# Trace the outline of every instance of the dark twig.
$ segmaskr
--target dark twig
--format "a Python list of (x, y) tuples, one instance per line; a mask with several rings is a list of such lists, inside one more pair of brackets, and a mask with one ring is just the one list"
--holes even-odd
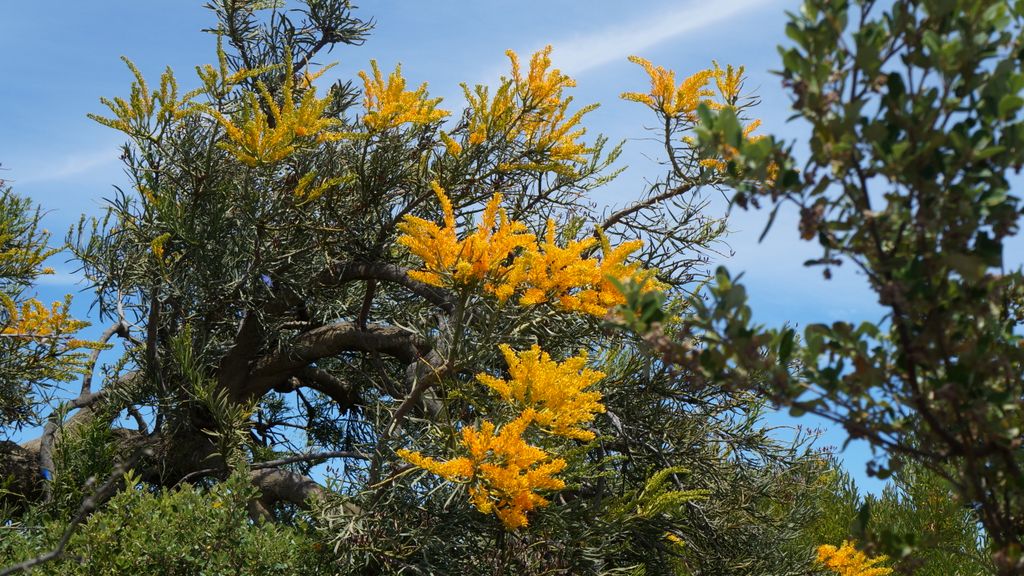
[[(85, 370), (79, 397), (85, 396), (91, 393), (91, 385), (95, 370), (102, 348), (96, 347), (92, 352), (88, 363)], [(125, 338), (128, 334), (128, 326), (124, 321), (120, 320), (108, 328), (102, 335), (99, 342), (106, 345), (115, 334)]]
[[(299, 462), (313, 462), (322, 461), (334, 458), (350, 458), (366, 460), (370, 460), (370, 456), (358, 451), (328, 451), (314, 453), (302, 454), (270, 461), (251, 463), (248, 467), (253, 470), (272, 468)], [(198, 470), (192, 472), (182, 477), (179, 482), (184, 482), (207, 475), (227, 471), (227, 467), (217, 467)]]

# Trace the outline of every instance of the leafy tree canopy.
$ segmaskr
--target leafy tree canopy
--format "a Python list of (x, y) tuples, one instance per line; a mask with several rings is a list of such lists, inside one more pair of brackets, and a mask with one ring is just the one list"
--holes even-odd
[[(343, 0), (310, 0), (297, 4), (211, 1), (218, 46), (214, 64), (199, 66), (194, 89), (168, 69), (156, 81), (125, 60), (134, 78), (126, 96), (101, 100), (108, 110), (91, 117), (128, 138), (121, 154), (133, 186), (110, 198), (105, 216), (83, 220), (68, 237), (68, 248), (95, 291), (98, 314), (124, 342), (124, 354), (94, 386), (95, 357), (85, 364), (81, 394), (48, 413), (42, 437), (17, 448), (53, 478), (40, 484), (31, 466), (18, 480), (34, 489), (13, 500), (3, 552), (9, 563), (57, 558), (39, 569), (60, 573), (275, 570), (296, 573), (565, 573), (787, 574), (813, 567), (813, 549), (792, 546), (813, 510), (804, 494), (823, 470), (805, 444), (778, 441), (759, 423), (764, 403), (749, 392), (694, 385), (688, 375), (650, 356), (642, 338), (607, 324), (620, 311), (640, 319), (665, 312), (658, 306), (631, 307), (620, 288), (627, 285), (679, 314), (682, 294), (695, 291), (724, 222), (703, 213), (705, 193), (724, 184), (720, 163), (700, 158), (692, 134), (700, 104), (746, 112), (753, 100), (741, 92), (742, 69), (714, 66), (677, 80), (673, 73), (636, 58), (651, 80), (650, 90), (625, 95), (663, 114), (668, 170), (635, 201), (610, 212), (595, 208), (587, 194), (614, 178), (619, 147), (585, 131), (590, 106), (573, 101), (574, 80), (557, 69), (551, 47), (524, 59), (509, 51), (509, 72), (492, 86), (463, 86), (467, 106), (459, 112), (375, 61), (354, 81), (325, 85), (320, 55), (335, 45), (360, 45), (370, 30), (368, 21)], [(160, 532), (148, 528), (149, 519), (169, 517)], [(121, 414), (134, 415), (135, 427), (121, 427)]]

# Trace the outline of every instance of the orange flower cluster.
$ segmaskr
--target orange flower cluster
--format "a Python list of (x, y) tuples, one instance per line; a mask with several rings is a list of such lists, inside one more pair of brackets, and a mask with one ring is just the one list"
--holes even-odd
[[(556, 242), (554, 222), (549, 222), (544, 241), (540, 243), (521, 223), (509, 220), (500, 206), (502, 196), (496, 193), (485, 209), (482, 221), (475, 231), (462, 240), (458, 239), (453, 208), (443, 189), (434, 181), (432, 186), (441, 204), (444, 216), (444, 227), (418, 217), (408, 216), (398, 227), (403, 234), (398, 241), (424, 262), (425, 269), (409, 272), (411, 278), (436, 286), (481, 284), (484, 291), (504, 302), (518, 293), (521, 306), (549, 303), (562, 310), (604, 316), (612, 308), (626, 301), (610, 280), (644, 282), (649, 289), (658, 289), (662, 286), (653, 279), (654, 271), (642, 269), (638, 263), (626, 263), (626, 259), (643, 245), (641, 241), (626, 242), (613, 249), (604, 237), (570, 241), (563, 247)], [(601, 259), (585, 257), (600, 242), (605, 256)]]
[[(509, 274), (507, 285), (523, 292), (519, 304), (528, 305), (551, 303), (562, 310), (604, 316), (614, 307), (625, 303), (625, 299), (609, 278), (622, 282), (631, 280), (637, 283), (645, 282), (648, 289), (661, 289), (662, 285), (653, 280), (654, 270), (643, 270), (638, 263), (626, 263), (627, 258), (642, 247), (642, 240), (629, 241), (612, 248), (605, 237), (570, 241), (563, 247), (556, 242), (554, 221), (549, 221), (544, 241), (522, 255)], [(585, 257), (600, 242), (604, 258), (598, 259)]]
[[(675, 82), (675, 73), (660, 66), (656, 67), (650, 62), (638, 56), (630, 56), (629, 60), (643, 67), (650, 77), (651, 89), (649, 93), (631, 92), (621, 94), (622, 99), (642, 103), (668, 118), (679, 118), (691, 123), (697, 123), (697, 109), (702, 103), (712, 109), (735, 108), (739, 100), (745, 70), (742, 66), (735, 68), (730, 64), (723, 70), (717, 62), (713, 62), (713, 68), (700, 71), (686, 78), (677, 86)], [(722, 158), (703, 159), (698, 163), (702, 166), (723, 173), (728, 163), (739, 153), (734, 146), (726, 146), (722, 153)], [(755, 119), (743, 128), (743, 138), (754, 142), (761, 136), (750, 136), (762, 123)], [(718, 92), (708, 86), (713, 80)]]
[(709, 82), (717, 77), (716, 70), (706, 69), (685, 78), (677, 87), (675, 79), (675, 73), (660, 66), (656, 67), (649, 61), (638, 56), (630, 56), (628, 60), (643, 67), (650, 77), (651, 89), (649, 93), (630, 92), (621, 94), (622, 99), (642, 103), (669, 117), (682, 117), (691, 121), (696, 121), (696, 110), (701, 103), (714, 107), (718, 105), (712, 98), (715, 92), (708, 87)]
[(851, 542), (844, 541), (840, 547), (829, 545), (818, 546), (817, 555), (818, 562), (839, 576), (886, 576), (893, 573), (893, 569), (876, 565), (887, 561), (887, 557), (883, 555), (874, 558), (870, 558), (862, 552), (857, 550)]
[(423, 260), (426, 270), (409, 272), (410, 278), (441, 287), (447, 283), (466, 285), (483, 282), (486, 291), (495, 292), (499, 290), (498, 279), (508, 274), (510, 268), (503, 263), (521, 249), (527, 248), (534, 243), (534, 236), (526, 231), (525, 225), (509, 220), (504, 210), (500, 209), (501, 195), (496, 193), (484, 210), (481, 223), (473, 233), (461, 240), (457, 238), (455, 217), (452, 205), (444, 190), (435, 180), (431, 185), (442, 207), (444, 223), (443, 229), (433, 222), (409, 215), (398, 227), (403, 234), (397, 241)]
[(479, 381), (499, 393), (503, 398), (522, 410), (519, 416), (498, 431), (493, 423), (485, 421), (478, 427), (462, 428), (462, 448), (469, 455), (445, 461), (439, 461), (408, 450), (399, 450), (398, 455), (412, 464), (449, 480), (470, 483), (469, 493), (472, 504), (483, 514), (495, 513), (509, 530), (527, 525), (527, 513), (550, 502), (537, 491), (563, 489), (565, 483), (554, 475), (565, 469), (566, 461), (553, 457), (541, 448), (530, 444), (522, 436), (533, 423), (552, 434), (584, 440), (594, 439), (594, 433), (579, 427), (583, 423), (591, 421), (595, 413), (604, 412), (600, 392), (583, 390), (604, 377), (603, 373), (585, 368), (586, 355), (570, 358), (562, 363), (555, 362), (537, 346), (518, 354), (507, 346), (501, 346), (512, 379), (507, 381), (483, 374), (477, 376)]
[[(218, 144), (246, 165), (253, 166), (277, 162), (291, 155), (304, 138), (316, 142), (335, 141), (344, 138), (344, 134), (330, 129), (341, 125), (340, 120), (323, 116), (331, 97), (318, 98), (312, 82), (330, 67), (325, 67), (316, 73), (304, 75), (300, 84), (305, 93), (296, 101), (294, 73), (289, 62), (282, 88), (282, 100), (280, 105), (274, 98), (265, 84), (257, 82), (259, 93), (246, 92), (240, 110), (233, 118), (229, 118), (217, 110), (210, 108), (209, 113), (225, 128), (227, 141)], [(264, 109), (269, 110), (270, 116), (265, 113)]]
[(405, 450), (399, 450), (398, 455), (413, 464), (449, 480), (471, 482), (469, 493), (471, 501), (479, 511), (486, 514), (494, 512), (509, 530), (525, 526), (528, 522), (526, 514), (536, 508), (548, 505), (549, 501), (538, 494), (538, 490), (561, 490), (566, 484), (554, 476), (565, 468), (566, 461), (556, 458), (552, 459), (547, 452), (526, 442), (522, 436), (537, 415), (533, 410), (527, 410), (496, 433), (494, 424), (485, 420), (479, 428), (467, 427), (462, 429), (462, 446), (470, 455), (443, 462)]
[[(584, 115), (595, 109), (596, 105), (586, 106), (571, 114), (568, 110), (573, 98), (564, 94), (564, 90), (575, 86), (575, 81), (557, 69), (551, 69), (551, 45), (531, 56), (528, 71), (523, 75), (518, 55), (510, 50), (505, 52), (511, 62), (512, 78), (503, 78), (492, 99), (488, 87), (476, 86), (472, 91), (467, 85), (462, 85), (469, 107), (469, 128), (468, 145), (477, 145), (490, 138), (499, 138), (511, 141), (520, 139), (532, 159), (539, 156), (545, 160), (515, 161), (504, 163), (498, 168), (505, 170), (523, 169), (567, 173), (573, 171), (571, 163), (582, 162), (589, 149), (580, 139), (586, 132), (580, 124)], [(452, 147), (446, 143), (450, 152)]]
[(422, 84), (416, 91), (406, 90), (406, 79), (402, 76), (399, 64), (385, 81), (375, 60), (371, 60), (372, 78), (364, 71), (358, 72), (364, 83), (364, 105), (366, 112), (362, 120), (372, 133), (382, 131), (407, 123), (422, 125), (438, 121), (449, 115), (448, 111), (437, 109), (437, 105), (441, 102), (441, 98), (427, 98), (427, 83)]
[(478, 374), (476, 379), (496, 392), (505, 400), (535, 413), (534, 422), (552, 434), (587, 441), (594, 439), (594, 432), (583, 429), (579, 425), (592, 421), (595, 414), (606, 411), (600, 402), (601, 392), (585, 390), (606, 376), (603, 372), (585, 368), (587, 356), (582, 354), (559, 363), (553, 360), (535, 344), (530, 350), (517, 353), (506, 345), (500, 345), (501, 350), (507, 363), (511, 380), (502, 380), (486, 374)]

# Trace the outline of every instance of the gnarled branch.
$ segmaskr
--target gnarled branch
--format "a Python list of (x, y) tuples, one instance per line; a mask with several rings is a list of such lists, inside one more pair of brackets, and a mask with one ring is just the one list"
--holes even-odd
[(420, 350), (428, 349), (430, 345), (414, 334), (401, 328), (371, 324), (364, 330), (354, 323), (342, 322), (319, 327), (299, 335), (288, 347), (257, 362), (250, 373), (249, 378), (239, 396), (246, 397), (263, 394), (283, 380), (297, 374), (317, 360), (352, 351), (375, 352), (390, 355), (407, 364), (412, 364), (420, 355)]
[(373, 280), (392, 283), (400, 285), (434, 305), (449, 313), (454, 310), (454, 297), (443, 289), (417, 281), (409, 277), (407, 269), (393, 264), (364, 262), (336, 262), (323, 272), (317, 280), (319, 284), (327, 286), (338, 285), (357, 280)]

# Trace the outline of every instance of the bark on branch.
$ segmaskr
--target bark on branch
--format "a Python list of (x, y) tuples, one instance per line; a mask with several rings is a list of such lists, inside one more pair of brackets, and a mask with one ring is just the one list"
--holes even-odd
[(338, 378), (324, 370), (311, 366), (307, 366), (297, 375), (301, 385), (315, 390), (332, 399), (337, 404), (339, 412), (344, 414), (359, 401), (359, 389), (355, 386)]
[(317, 360), (352, 351), (375, 352), (390, 355), (407, 364), (413, 364), (420, 355), (420, 350), (428, 348), (427, 343), (406, 330), (390, 326), (370, 325), (364, 330), (354, 323), (343, 322), (319, 327), (301, 334), (285, 349), (259, 360), (251, 371), (240, 397), (252, 397), (264, 394), (283, 380), (295, 375)]
[(409, 278), (407, 269), (393, 264), (361, 262), (336, 262), (323, 272), (318, 279), (319, 283), (326, 286), (338, 285), (357, 280), (373, 280), (401, 285), (414, 294), (450, 313), (454, 310), (454, 298), (445, 290)]
[(324, 488), (308, 477), (294, 472), (278, 468), (266, 468), (251, 471), (251, 479), (253, 483), (262, 493), (261, 500), (265, 506), (278, 502), (288, 502), (304, 508), (308, 507), (310, 501), (325, 496), (326, 492)]

